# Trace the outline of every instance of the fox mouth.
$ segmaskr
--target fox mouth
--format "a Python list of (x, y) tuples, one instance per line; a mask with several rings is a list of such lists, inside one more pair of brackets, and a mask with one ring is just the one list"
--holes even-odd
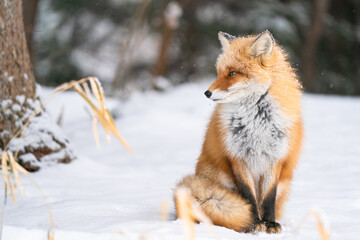
[(214, 91), (211, 97), (210, 98), (212, 101), (217, 102), (227, 102), (229, 101), (229, 97), (230, 97), (237, 92), (233, 91), (225, 90), (223, 91)]
[(225, 103), (229, 102), (229, 98), (228, 97), (223, 97), (225, 98), (210, 99), (214, 102), (219, 103)]

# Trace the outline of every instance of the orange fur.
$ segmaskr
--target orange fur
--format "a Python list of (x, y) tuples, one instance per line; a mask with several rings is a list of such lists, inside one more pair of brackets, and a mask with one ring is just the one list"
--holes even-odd
[[(274, 43), (271, 53), (254, 57), (251, 47), (256, 40), (256, 36), (237, 38), (231, 41), (217, 60), (217, 67), (218, 77), (208, 90), (212, 93), (216, 90), (225, 91), (239, 82), (246, 82), (254, 78), (259, 84), (267, 84), (271, 81), (268, 93), (279, 105), (281, 113), (292, 123), (287, 130), (288, 150), (284, 158), (278, 160), (275, 166), (268, 171), (273, 177), (266, 190), (256, 193), (254, 179), (247, 173), (242, 159), (237, 159), (229, 153), (225, 145), (225, 132), (229, 131), (220, 123), (222, 103), (217, 104), (208, 126), (201, 154), (197, 162), (195, 175), (186, 177), (178, 186), (185, 186), (189, 188), (194, 196), (200, 203), (213, 195), (220, 196), (224, 195), (228, 202), (223, 199), (221, 203), (233, 207), (233, 214), (227, 217), (228, 213), (222, 212), (214, 206), (201, 205), (204, 211), (212, 220), (215, 224), (241, 231), (251, 230), (257, 224), (250, 220), (251, 214), (247, 201), (239, 193), (239, 182), (249, 186), (258, 204), (271, 192), (271, 188), (277, 188), (277, 192), (275, 204), (275, 218), (279, 219), (283, 213), (284, 205), (289, 195), (291, 179), (298, 160), (302, 143), (303, 133), (301, 114), (301, 86), (298, 81), (295, 72), (286, 59), (287, 57), (281, 47)], [(278, 232), (279, 229), (269, 227), (267, 232)], [(237, 72), (234, 76), (228, 76), (231, 71)], [(264, 177), (262, 176), (259, 183), (262, 184)], [(260, 217), (262, 209), (258, 209)]]

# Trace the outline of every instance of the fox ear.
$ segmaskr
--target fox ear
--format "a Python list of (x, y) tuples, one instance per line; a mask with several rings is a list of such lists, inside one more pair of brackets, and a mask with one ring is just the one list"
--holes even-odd
[(263, 55), (267, 57), (272, 52), (274, 45), (274, 39), (271, 33), (267, 30), (258, 35), (258, 36), (253, 42), (250, 49), (250, 52), (253, 57), (257, 57), (261, 55)]
[(221, 43), (222, 47), (223, 50), (227, 49), (230, 44), (232, 40), (236, 39), (236, 37), (224, 32), (221, 32), (221, 30), (218, 34), (219, 39)]

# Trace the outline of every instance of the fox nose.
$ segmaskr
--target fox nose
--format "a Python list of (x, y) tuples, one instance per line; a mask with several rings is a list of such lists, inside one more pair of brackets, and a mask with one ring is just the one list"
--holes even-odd
[(208, 89), (207, 91), (204, 92), (206, 93), (204, 93), (207, 98), (210, 98), (212, 94), (212, 91), (211, 93)]

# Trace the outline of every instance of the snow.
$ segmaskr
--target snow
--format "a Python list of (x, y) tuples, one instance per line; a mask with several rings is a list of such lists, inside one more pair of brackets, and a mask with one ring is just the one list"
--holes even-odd
[(33, 164), (37, 164), (38, 162), (35, 156), (31, 153), (28, 153), (21, 155), (20, 159), (25, 162), (29, 162)]
[[(59, 128), (51, 117), (47, 112), (42, 112), (40, 116), (35, 117), (31, 122), (28, 127), (24, 132), (24, 137), (18, 138), (13, 140), (9, 147), (10, 151), (16, 152), (17, 150), (24, 151), (26, 146), (30, 146), (35, 149), (40, 148), (46, 147), (54, 151), (58, 151), (61, 147), (59, 142), (63, 143), (67, 143), (66, 137), (62, 131)], [(41, 161), (48, 164), (50, 159), (59, 159), (55, 157), (67, 154), (60, 150), (59, 152), (49, 155), (42, 157)], [(54, 141), (52, 133), (56, 136), (58, 141)], [(19, 127), (22, 121), (18, 121)], [(66, 153), (71, 155), (71, 151)], [(28, 112), (30, 113), (26, 115), (31, 115), (32, 112)], [(38, 104), (33, 104), (36, 106)]]
[[(44, 165), (53, 165), (59, 161), (66, 161), (74, 156), (71, 147), (64, 149), (61, 147), (67, 145), (68, 141), (63, 132), (46, 111), (41, 111), (41, 103), (37, 98), (33, 99), (29, 98), (25, 100), (25, 96), (21, 95), (16, 97), (16, 103), (8, 99), (3, 99), (1, 106), (1, 111), (4, 116), (14, 121), (14, 125), (18, 130), (28, 123), (29, 118), (32, 119), (30, 123), (20, 135), (9, 143), (8, 149), (12, 152), (17, 155), (19, 150), (19, 159), (23, 160), (24, 163), (31, 162), (32, 166), (36, 165), (40, 167)], [(28, 149), (39, 149), (37, 156), (38, 162), (33, 154), (28, 154), (22, 156), (23, 152), (28, 151)], [(1, 131), (1, 137), (9, 137), (9, 131)], [(44, 151), (50, 151), (53, 153), (42, 156), (39, 152)], [(35, 115), (35, 110), (39, 113)]]
[(162, 76), (159, 76), (154, 79), (154, 86), (161, 91), (164, 91), (170, 89), (172, 85), (170, 81), (166, 78)]
[(30, 98), (27, 98), (26, 101), (29, 106), (36, 111), (41, 111), (41, 105), (40, 101), (36, 99), (34, 100)]
[(23, 105), (25, 100), (25, 96), (23, 95), (19, 95), (15, 97), (15, 100), (21, 105)]
[(3, 99), (1, 102), (1, 107), (5, 109), (9, 107), (10, 105), (11, 107), (12, 101), (11, 99)]
[(14, 103), (12, 106), (12, 110), (15, 112), (20, 112), (21, 110), (21, 106), (18, 104)]
[(6, 109), (4, 112), (5, 116), (9, 117), (10, 116), (12, 115), (12, 111), (10, 109)]
[[(203, 93), (212, 82), (184, 85), (162, 93), (147, 92), (134, 94), (127, 102), (119, 102), (113, 99), (107, 99), (108, 106), (115, 119), (120, 132), (133, 148), (134, 153), (129, 153), (114, 138), (111, 145), (107, 143), (104, 133), (100, 130), (101, 150), (97, 149), (92, 135), (91, 118), (84, 109), (85, 103), (74, 92), (67, 92), (57, 97), (47, 107), (54, 120), (58, 116), (61, 106), (65, 107), (62, 128), (77, 153), (78, 158), (69, 164), (61, 164), (44, 168), (39, 172), (32, 174), (32, 178), (40, 185), (46, 195), (54, 216), (56, 240), (69, 239), (186, 239), (180, 220), (176, 220), (172, 200), (172, 192), (176, 183), (182, 176), (194, 172), (195, 161), (199, 155), (206, 126), (214, 104), (204, 97)], [(316, 208), (327, 226), (329, 224), (331, 239), (360, 239), (360, 190), (359, 186), (360, 178), (360, 98), (314, 95), (305, 95), (303, 102), (304, 123), (306, 132), (302, 157), (295, 174), (291, 196), (282, 222), (284, 231), (278, 235), (270, 235), (263, 233), (256, 235), (240, 233), (221, 227), (214, 227), (218, 237), (213, 236), (204, 224), (196, 224), (196, 239), (321, 239), (314, 219), (310, 214), (297, 233), (297, 228), (304, 217)], [(5, 214), (3, 239), (20, 239), (24, 240), (45, 239), (49, 222), (49, 216), (41, 194), (27, 177), (21, 177), (25, 193), (25, 199), (18, 195), (16, 206), (9, 199)], [(161, 204), (165, 199), (170, 203), (170, 215), (168, 221), (161, 221)], [(49, 90), (44, 88), (44, 95), (48, 94)]]
[(66, 150), (62, 149), (58, 151), (44, 156), (44, 157), (41, 158), (41, 162), (50, 163), (51, 166), (52, 162), (53, 161), (55, 160), (53, 159), (62, 159), (66, 158), (68, 152)]

